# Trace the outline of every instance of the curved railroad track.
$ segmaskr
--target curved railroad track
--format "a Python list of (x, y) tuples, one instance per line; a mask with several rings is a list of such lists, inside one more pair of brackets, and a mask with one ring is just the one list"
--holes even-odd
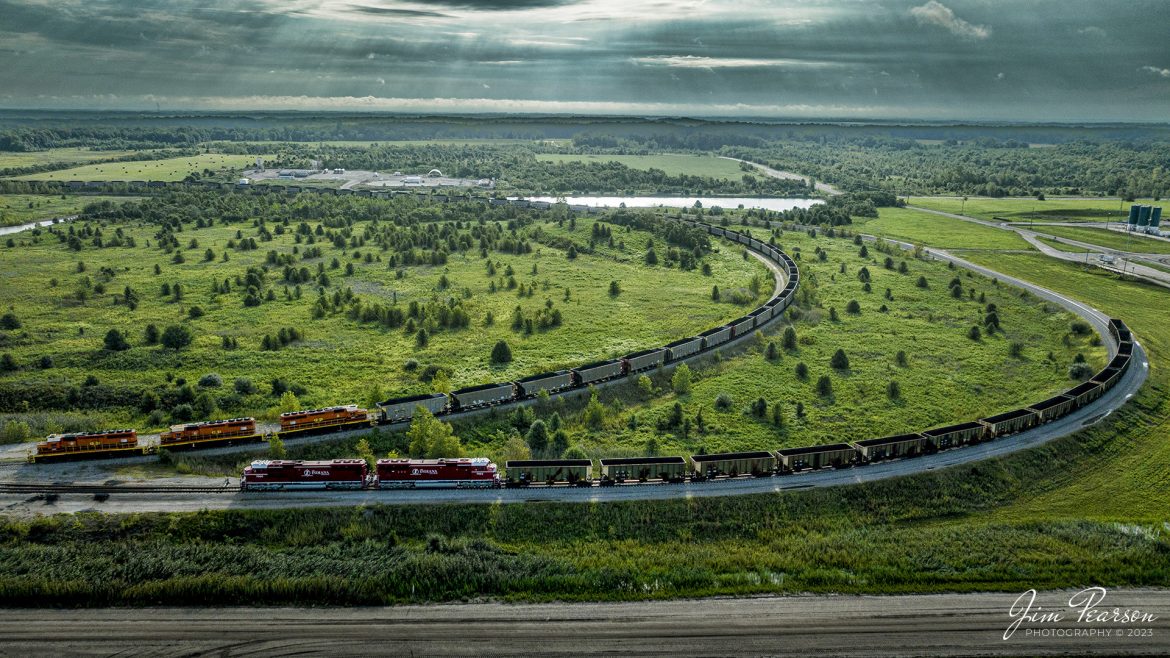
[[(0, 482), (0, 500), (14, 496), (42, 497), (52, 493), (57, 511), (92, 508), (92, 500), (80, 497), (117, 494), (119, 498), (104, 498), (101, 508), (110, 511), (191, 511), (207, 508), (275, 508), (369, 504), (508, 503), (554, 501), (635, 500), (756, 494), (873, 481), (977, 462), (1038, 446), (1095, 424), (1126, 403), (1138, 391), (1148, 376), (1148, 360), (1136, 337), (1131, 364), (1114, 387), (1094, 401), (1055, 421), (994, 441), (961, 447), (918, 457), (882, 462), (859, 467), (813, 471), (787, 476), (729, 478), (704, 482), (629, 484), (607, 487), (536, 486), (522, 489), (463, 490), (284, 491), (278, 494), (244, 493), (223, 485), (123, 485), (115, 484)], [(1112, 356), (1117, 348), (1108, 331), (1109, 317), (1097, 309), (1040, 286), (974, 264), (938, 249), (925, 249), (927, 256), (1006, 282), (1059, 305), (1086, 320), (1104, 339)], [(780, 268), (761, 256), (777, 275), (777, 288), (784, 286)], [(331, 440), (366, 430), (319, 436), (314, 440)], [(449, 420), (486, 412), (482, 411), (448, 415)], [(222, 448), (208, 453), (237, 452), (242, 448)], [(903, 249), (914, 249), (909, 243), (889, 240)], [(623, 383), (624, 379), (603, 382), (603, 386)], [(729, 348), (750, 335), (725, 343)], [(581, 395), (583, 391), (573, 390), (559, 395)], [(864, 241), (878, 241), (874, 236), (862, 235)], [(513, 404), (532, 404), (530, 400)]]

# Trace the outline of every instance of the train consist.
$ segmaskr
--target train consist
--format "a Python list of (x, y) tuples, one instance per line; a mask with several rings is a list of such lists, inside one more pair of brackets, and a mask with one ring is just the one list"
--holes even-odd
[[(682, 219), (691, 227), (732, 241), (767, 258), (784, 269), (786, 285), (781, 292), (747, 315), (692, 337), (677, 340), (663, 347), (640, 351), (618, 358), (588, 364), (571, 369), (533, 375), (513, 382), (490, 383), (463, 388), (449, 394), (437, 393), (395, 398), (379, 403), (374, 413), (353, 404), (281, 414), (281, 428), (271, 435), (283, 440), (315, 434), (410, 422), (417, 408), (422, 407), (436, 415), (445, 415), (517, 403), (540, 395), (561, 393), (648, 371), (718, 349), (726, 344), (748, 335), (782, 315), (792, 302), (799, 282), (799, 271), (792, 259), (778, 249), (747, 234), (690, 219)], [(58, 436), (38, 445), (36, 453), (29, 456), (29, 462), (39, 462), (126, 456), (134, 453), (153, 454), (160, 450), (192, 450), (259, 442), (268, 438), (258, 432), (254, 417), (176, 425), (160, 435), (159, 445), (138, 447), (136, 437), (130, 444), (90, 439), (62, 443)]]
[(909, 458), (1007, 437), (1067, 415), (1102, 396), (1115, 385), (1130, 366), (1134, 344), (1132, 334), (1121, 320), (1110, 320), (1110, 331), (1120, 347), (1117, 354), (1104, 369), (1087, 381), (1059, 395), (1016, 410), (972, 421), (909, 434), (844, 443), (755, 452), (621, 458), (601, 458), (597, 465), (590, 459), (516, 460), (506, 461), (504, 477), (487, 458), (432, 460), (388, 459), (377, 461), (376, 472), (371, 475), (364, 460), (345, 459), (321, 462), (257, 461), (244, 471), (240, 487), (245, 491), (299, 489), (482, 488), (546, 486), (609, 486), (639, 483), (668, 483), (699, 482), (739, 477), (767, 477), (830, 468), (850, 468), (892, 459)]
[[(487, 458), (426, 460), (380, 459), (373, 470), (360, 458), (325, 461), (256, 461), (244, 471), (240, 487), (246, 491), (313, 489), (474, 488), (545, 486), (605, 486), (634, 483), (704, 481), (744, 476), (764, 477), (827, 468), (847, 468), (893, 459), (914, 457), (1006, 437), (1065, 416), (1095, 400), (1113, 387), (1129, 369), (1134, 347), (1133, 335), (1121, 320), (1112, 319), (1108, 328), (1118, 347), (1117, 355), (1095, 376), (1057, 396), (1009, 412), (916, 433), (833, 444), (767, 451), (666, 457), (602, 458), (596, 467), (591, 459), (507, 461), (503, 475)], [(792, 303), (801, 277), (794, 261), (774, 246), (734, 230), (683, 217), (684, 224), (740, 244), (779, 265), (787, 275), (784, 289), (761, 307), (729, 323), (663, 346), (566, 370), (534, 375), (519, 380), (466, 387), (448, 394), (436, 393), (396, 398), (381, 402), (374, 413), (353, 404), (281, 414), (281, 428), (271, 435), (282, 439), (410, 421), (419, 407), (439, 416), (520, 403), (543, 394), (563, 393), (666, 366), (717, 349), (749, 334), (783, 314)], [(139, 447), (135, 429), (49, 436), (28, 459), (33, 462), (149, 454), (159, 450), (187, 450), (265, 441), (252, 417), (177, 425), (161, 435), (159, 446)], [(524, 200), (417, 194), (438, 201), (478, 200), (529, 208), (548, 208), (550, 204)], [(304, 188), (318, 193), (355, 194), (347, 189)], [(369, 192), (355, 192), (364, 196), (392, 196), (411, 192)], [(173, 185), (133, 181), (131, 187), (169, 187)], [(70, 182), (69, 187), (89, 187), (88, 183)], [(300, 188), (287, 187), (286, 194), (300, 193)], [(203, 186), (220, 189), (218, 183)]]

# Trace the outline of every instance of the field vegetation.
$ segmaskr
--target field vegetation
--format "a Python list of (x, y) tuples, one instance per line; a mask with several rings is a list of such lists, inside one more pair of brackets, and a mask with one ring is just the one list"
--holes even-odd
[(42, 172), (16, 177), (18, 180), (47, 181), (66, 181), (73, 180), (96, 181), (123, 181), (140, 180), (181, 181), (192, 175), (213, 175), (218, 174), (230, 179), (230, 173), (254, 164), (255, 156), (212, 153), (199, 153), (175, 158), (138, 161), (110, 162)]
[(0, 196), (0, 226), (14, 226), (41, 220), (64, 217), (79, 214), (90, 204), (108, 201), (112, 203), (123, 203), (128, 197), (58, 195), (57, 196), (43, 195), (8, 194)]
[(747, 172), (737, 162), (712, 156), (672, 154), (639, 155), (603, 154), (554, 154), (542, 153), (536, 155), (537, 161), (557, 163), (573, 162), (596, 163), (617, 162), (632, 169), (646, 170), (657, 169), (669, 176), (689, 175), (732, 180), (742, 178)]
[(869, 234), (896, 239), (916, 244), (951, 249), (1033, 250), (1023, 238), (1011, 231), (1003, 230), (910, 208), (880, 208), (878, 218), (855, 217), (853, 223), (857, 230)]
[(1170, 241), (1147, 237), (1134, 233), (1127, 233), (1098, 228), (1086, 227), (1050, 226), (1037, 229), (1051, 235), (1096, 245), (1106, 249), (1138, 253), (1170, 254)]
[[(660, 345), (742, 315), (771, 295), (772, 277), (763, 265), (736, 248), (676, 232), (668, 236), (661, 222), (646, 214), (614, 213), (604, 222), (482, 206), (422, 206), (411, 200), (385, 201), (305, 195), (297, 198), (177, 194), (106, 210), (103, 220), (81, 221), (19, 235), (3, 253), (7, 282), (0, 294), (19, 324), (4, 333), (2, 349), (17, 369), (0, 375), (0, 395), (7, 409), (86, 409), (96, 422), (157, 426), (176, 419), (175, 406), (194, 405), (203, 415), (263, 414), (287, 387), (307, 406), (356, 401), (367, 405), (389, 397), (508, 380)], [(161, 346), (169, 326), (187, 327), (194, 339), (179, 351)], [(505, 364), (491, 364), (488, 353), (499, 339), (508, 342), (513, 359)], [(196, 381), (206, 373), (218, 374), (223, 387), (197, 387)], [(715, 285), (725, 292), (718, 301), (711, 298)]]
[(965, 215), (988, 221), (1033, 222), (1111, 222), (1124, 221), (1128, 216), (1129, 207), (1132, 203), (1157, 205), (1157, 201), (1147, 198), (1127, 202), (1117, 198), (1065, 198), (1049, 196), (1042, 200), (1032, 197), (995, 198), (972, 196), (965, 201), (960, 197), (915, 197), (907, 198), (907, 205)]

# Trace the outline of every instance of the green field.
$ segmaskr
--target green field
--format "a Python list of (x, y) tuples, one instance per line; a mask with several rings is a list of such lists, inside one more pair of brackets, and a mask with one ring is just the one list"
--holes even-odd
[(1170, 254), (1170, 241), (1156, 239), (1135, 234), (1128, 234), (1101, 228), (1081, 227), (1052, 226), (1037, 229), (1044, 232), (1056, 236), (1096, 245), (1113, 250), (1140, 253)]
[(1142, 199), (1132, 202), (1124, 202), (1116, 198), (1084, 199), (1049, 197), (1044, 202), (1031, 197), (992, 198), (984, 197), (969, 197), (965, 203), (960, 197), (910, 197), (907, 205), (916, 206), (969, 216), (990, 221), (998, 219), (1019, 222), (1068, 222), (1083, 221), (1087, 222), (1118, 221), (1128, 216), (1129, 206), (1133, 204), (1155, 204), (1159, 203), (1148, 199)]
[(214, 171), (242, 169), (253, 164), (256, 156), (220, 154), (215, 153), (150, 161), (136, 161), (96, 164), (17, 177), (18, 180), (50, 180), (55, 181), (84, 180), (88, 181), (119, 180), (123, 181), (140, 180), (179, 181), (194, 173), (200, 173), (207, 169)]
[[(0, 535), (0, 559), (9, 575), (0, 578), (0, 597), (10, 604), (109, 604), (114, 603), (201, 604), (243, 601), (272, 603), (377, 604), (487, 597), (508, 600), (638, 599), (725, 594), (829, 592), (882, 593), (1065, 588), (1079, 586), (1165, 586), (1170, 576), (1165, 524), (1170, 495), (1170, 446), (1166, 433), (1169, 333), (1162, 316), (1169, 292), (1035, 255), (989, 253), (964, 255), (1003, 272), (1049, 286), (1126, 320), (1155, 361), (1149, 384), (1130, 405), (1085, 432), (1013, 456), (881, 482), (770, 495), (624, 503), (397, 507), (381, 506), (323, 510), (245, 511), (42, 519), (6, 522)], [(848, 242), (828, 242), (830, 268)], [(785, 247), (804, 239), (786, 233), (780, 241)], [(817, 294), (828, 295), (833, 287), (821, 280)]]
[(86, 205), (103, 201), (109, 201), (113, 203), (122, 203), (134, 197), (72, 196), (20, 195), (0, 195), (0, 226), (13, 226), (46, 219), (50, 219), (78, 214)]
[(745, 173), (740, 167), (739, 163), (713, 156), (672, 154), (642, 155), (620, 155), (536, 154), (537, 161), (558, 163), (569, 162), (608, 162), (615, 161), (632, 169), (647, 170), (652, 168), (660, 170), (671, 176), (688, 175), (737, 180), (741, 178)]
[[(762, 283), (753, 305), (763, 304), (772, 290), (772, 277), (761, 263), (726, 245), (705, 258), (711, 273), (641, 263), (650, 233), (614, 231), (615, 245), (569, 260), (564, 250), (534, 241), (532, 254), (490, 253), (496, 275), (492, 277), (478, 251), (454, 251), (444, 266), (388, 267), (388, 255), (375, 248), (340, 249), (325, 241), (316, 242), (322, 256), (296, 259), (294, 267), (323, 268), (331, 282), (325, 293), (330, 299), (347, 289), (366, 302), (384, 305), (458, 301), (470, 317), (470, 327), (455, 330), (431, 326), (427, 347), (418, 347), (415, 331), (354, 320), (343, 307), (315, 320), (316, 287), (308, 281), (300, 298), (293, 296), (295, 285), (280, 282), (281, 266), (265, 279), (274, 300), (252, 307), (243, 306), (244, 290), (237, 281), (229, 294), (214, 294), (212, 285), (239, 277), (251, 266), (264, 265), (269, 251), (290, 254), (296, 244), (289, 230), (251, 251), (228, 248), (227, 242), (257, 233), (248, 221), (201, 228), (189, 225), (180, 235), (184, 264), (152, 244), (158, 227), (133, 223), (103, 228), (107, 242), (118, 229), (137, 246), (95, 248), (88, 239), (79, 253), (49, 236), (19, 235), (16, 246), (2, 251), (0, 306), (14, 308), (28, 337), (4, 346), (27, 369), (0, 377), (5, 383), (80, 381), (90, 374), (114, 390), (164, 385), (168, 373), (193, 382), (206, 372), (219, 373), (228, 387), (237, 378), (251, 378), (260, 386), (277, 377), (305, 386), (304, 404), (369, 403), (391, 396), (430, 392), (433, 386), (418, 375), (430, 364), (445, 369), (454, 388), (517, 378), (632, 352), (696, 333), (739, 316), (755, 306), (711, 301), (711, 286), (747, 291), (754, 276)], [(162, 327), (183, 322), (195, 332), (195, 344), (179, 354), (144, 344), (143, 329), (149, 323)], [(511, 327), (512, 312), (518, 305), (529, 320), (548, 306), (563, 314), (563, 325), (528, 335)], [(263, 337), (284, 327), (300, 328), (307, 338), (275, 352), (260, 350)], [(579, 222), (575, 230), (537, 223), (526, 230), (571, 237), (582, 250), (590, 241), (591, 223)], [(222, 414), (261, 413), (272, 401), (261, 397), (221, 404)], [(102, 338), (111, 328), (125, 331), (133, 348), (116, 354), (102, 350)], [(489, 365), (488, 356), (497, 339), (509, 342), (514, 360), (505, 366)], [(112, 300), (129, 285), (140, 299), (134, 312)], [(391, 202), (351, 201), (352, 213), (375, 207), (391, 213)], [(110, 423), (143, 420), (112, 409), (98, 414)], [(162, 285), (182, 285), (183, 299), (161, 294)], [(306, 208), (343, 202), (311, 196), (305, 198)], [(32, 365), (47, 354), (55, 361), (51, 370), (39, 370)], [(223, 350), (224, 336), (238, 341), (239, 349)], [(610, 281), (617, 281), (622, 291), (615, 297), (609, 293)], [(187, 316), (195, 305), (204, 312), (197, 320)], [(518, 296), (520, 287), (532, 288), (532, 295)], [(250, 197), (238, 197), (232, 203), (251, 204)], [(208, 248), (215, 254), (211, 262), (203, 260)], [(72, 223), (67, 230), (81, 230), (85, 225)], [(419, 371), (406, 369), (413, 359)], [(495, 323), (484, 326), (489, 312)]]
[(893, 238), (913, 243), (949, 249), (1032, 250), (1031, 245), (1013, 232), (980, 225), (974, 223), (908, 208), (880, 208), (878, 219), (854, 218), (854, 225), (859, 231), (883, 237)]
[(1037, 239), (1047, 245), (1059, 250), (1070, 253), (1091, 253), (1092, 250), (1062, 242), (1051, 238), (1039, 236)]
[(0, 169), (35, 166), (50, 164), (81, 164), (101, 160), (106, 160), (124, 157), (132, 155), (148, 153), (150, 151), (138, 151), (120, 150), (108, 151), (83, 148), (57, 148), (42, 151), (20, 152), (0, 152)]

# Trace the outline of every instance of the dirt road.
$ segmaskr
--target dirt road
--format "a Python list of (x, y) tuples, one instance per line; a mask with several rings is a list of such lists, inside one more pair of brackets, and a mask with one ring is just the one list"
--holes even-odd
[(1064, 614), (1062, 622), (1024, 622), (1008, 640), (1004, 639), (1019, 592), (898, 596), (894, 597), (810, 596), (588, 604), (470, 604), (349, 609), (275, 609), (7, 610), (0, 617), (0, 654), (15, 656), (70, 655), (269, 655), (522, 656), (551, 655), (720, 656), (737, 655), (810, 656), (941, 656), (1162, 654), (1170, 650), (1170, 592), (1155, 590), (1120, 590), (1107, 593), (1099, 608), (1137, 610), (1157, 616), (1156, 620), (1131, 623), (1078, 621), (1078, 610), (1067, 607), (1074, 591), (1040, 592), (1035, 605)]

